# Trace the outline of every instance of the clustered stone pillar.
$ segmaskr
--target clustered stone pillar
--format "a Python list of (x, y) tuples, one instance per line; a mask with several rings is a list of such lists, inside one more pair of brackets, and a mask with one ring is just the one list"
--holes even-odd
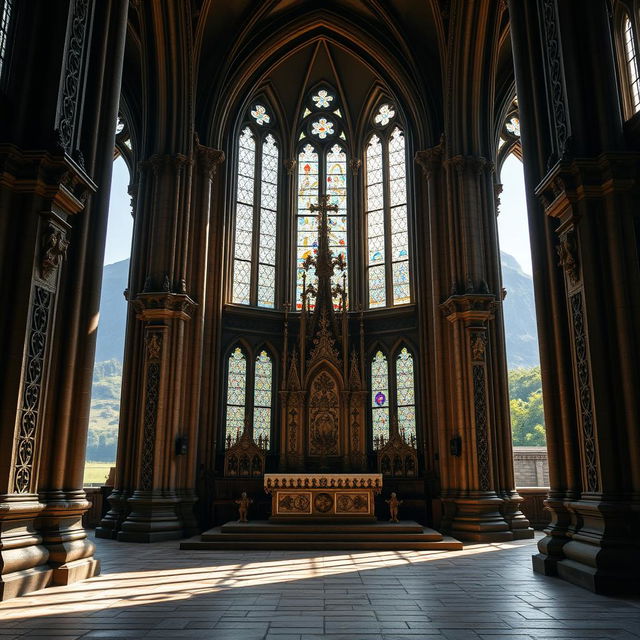
[[(532, 564), (537, 572), (558, 576), (600, 593), (629, 592), (639, 588), (640, 551), (637, 540), (640, 486), (640, 433), (637, 425), (640, 412), (637, 323), (640, 312), (640, 264), (638, 260), (637, 224), (639, 161), (637, 142), (623, 125), (607, 2), (595, 0), (585, 15), (583, 3), (573, 1), (531, 0), (509, 3), (517, 85), (522, 127), (523, 156), (532, 233), (532, 254), (539, 315), (551, 488), (546, 505), (553, 517)], [(555, 307), (546, 301), (552, 291)]]
[[(13, 284), (3, 289), (5, 309), (12, 309), (0, 317), (0, 345), (6, 357), (0, 391), (0, 600), (53, 584), (65, 584), (96, 574), (100, 568), (81, 522), (89, 506), (82, 483), (93, 356), (112, 161), (128, 6), (127, 0), (106, 0), (97, 6), (89, 0), (72, 0), (54, 4), (42, 1), (21, 4), (12, 16), (13, 49), (4, 66), (29, 58), (29, 69), (13, 70), (4, 88), (12, 100), (3, 101), (0, 122), (0, 264), (4, 282)], [(51, 89), (56, 81), (60, 91)]]

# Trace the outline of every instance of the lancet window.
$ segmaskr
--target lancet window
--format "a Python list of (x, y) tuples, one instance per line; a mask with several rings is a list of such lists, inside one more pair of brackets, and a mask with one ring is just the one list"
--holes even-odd
[(631, 112), (636, 114), (640, 109), (640, 77), (635, 34), (634, 27), (628, 14), (625, 14), (622, 22), (622, 42), (626, 67), (626, 73), (623, 74), (626, 78), (628, 98)]
[(404, 133), (396, 122), (396, 110), (390, 103), (384, 103), (378, 109), (373, 118), (374, 131), (368, 139), (365, 156), (366, 202), (365, 200), (367, 243), (366, 253), (368, 300), (368, 308), (374, 308), (406, 304), (411, 302), (411, 286), (410, 279), (406, 153)]
[[(299, 142), (297, 160), (296, 265), (296, 288), (295, 292), (296, 310), (301, 308), (301, 295), (304, 278), (307, 285), (315, 286), (317, 280), (313, 266), (305, 273), (303, 266), (306, 259), (314, 257), (317, 253), (318, 242), (317, 217), (309, 212), (309, 203), (317, 203), (322, 195), (330, 195), (329, 204), (338, 207), (328, 215), (329, 233), (329, 246), (333, 256), (341, 255), (346, 265), (347, 261), (347, 203), (348, 195), (346, 138), (342, 114), (336, 92), (328, 86), (321, 86), (308, 94), (299, 129)], [(347, 269), (333, 273), (332, 281), (334, 285), (347, 279)]]
[(404, 441), (415, 446), (416, 436), (415, 386), (414, 363), (413, 355), (406, 346), (402, 346), (390, 362), (381, 350), (377, 350), (371, 360), (370, 376), (371, 382), (370, 392), (371, 406), (372, 441), (374, 449), (380, 448), (390, 437), (390, 426), (393, 420), (397, 424), (398, 432)]
[(14, 4), (15, 0), (0, 0), (0, 81), (3, 81), (6, 74), (6, 64), (8, 56), (10, 43), (10, 34), (12, 21), (14, 10)]
[(268, 449), (271, 442), (271, 435), (273, 406), (274, 374), (272, 357), (266, 349), (261, 349), (253, 362), (252, 372), (249, 368), (249, 359), (245, 350), (238, 345), (232, 351), (227, 360), (227, 377), (225, 431), (225, 444), (227, 448), (240, 438), (247, 424), (253, 425), (253, 438), (261, 448)]
[(279, 159), (280, 154), (275, 135), (272, 129), (273, 117), (265, 105), (257, 101), (249, 111), (250, 118), (242, 128), (239, 136), (237, 170), (232, 299), (233, 303), (271, 308), (275, 307), (276, 283), (276, 259)]

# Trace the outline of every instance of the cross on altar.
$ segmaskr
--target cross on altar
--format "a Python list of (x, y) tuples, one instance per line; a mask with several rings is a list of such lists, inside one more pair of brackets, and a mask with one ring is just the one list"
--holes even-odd
[(338, 212), (338, 206), (334, 204), (328, 204), (331, 195), (326, 194), (320, 196), (318, 204), (309, 203), (309, 210), (312, 212), (320, 212), (320, 220), (321, 226), (324, 222), (326, 225), (326, 215), (328, 211)]

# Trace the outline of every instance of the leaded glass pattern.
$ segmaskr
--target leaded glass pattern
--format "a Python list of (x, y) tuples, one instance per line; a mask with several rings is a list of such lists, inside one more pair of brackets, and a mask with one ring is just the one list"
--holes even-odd
[[(309, 211), (309, 203), (317, 204), (319, 196), (319, 160), (317, 151), (311, 144), (307, 144), (301, 150), (298, 157), (298, 189), (297, 210), (296, 291), (295, 296), (297, 309), (301, 310), (301, 300), (303, 273), (302, 264), (308, 256), (314, 256), (317, 252), (318, 241), (317, 236), (317, 217)], [(317, 280), (313, 266), (307, 273), (307, 284), (315, 284)]]
[(398, 428), (401, 436), (409, 443), (415, 442), (416, 432), (415, 403), (415, 391), (414, 368), (413, 357), (406, 347), (403, 347), (397, 357), (396, 362), (396, 393), (398, 417)]
[(0, 81), (2, 80), (6, 62), (9, 43), (9, 38), (11, 21), (14, 5), (14, 0), (0, 0)]
[(369, 308), (411, 303), (410, 282), (408, 214), (407, 197), (406, 153), (404, 135), (399, 127), (395, 127), (387, 139), (375, 134), (371, 137), (365, 153), (366, 165), (366, 206), (368, 293)]
[(383, 164), (383, 153), (382, 144), (378, 136), (373, 135), (367, 147), (366, 154), (366, 214), (367, 236), (367, 252), (368, 260), (367, 264), (369, 307), (373, 308), (386, 306), (385, 245)]
[[(326, 155), (326, 194), (330, 196), (329, 204), (338, 206), (338, 212), (331, 212), (328, 217), (329, 235), (329, 248), (334, 256), (342, 255), (343, 259), (347, 263), (347, 166), (346, 153), (339, 144), (334, 144), (328, 151)], [(332, 284), (341, 283), (346, 270), (343, 272), (336, 270), (331, 278)]]
[(629, 78), (629, 87), (631, 104), (633, 112), (636, 113), (640, 110), (640, 78), (636, 48), (635, 44), (633, 27), (628, 15), (626, 15), (623, 24), (623, 35), (625, 55)]
[(247, 364), (245, 355), (240, 347), (236, 347), (228, 358), (227, 375), (226, 416), (225, 431), (225, 435), (227, 442), (230, 438), (233, 443), (243, 433), (245, 418), (245, 405), (247, 374)]
[(374, 356), (371, 362), (371, 403), (372, 425), (372, 434), (374, 447), (380, 446), (382, 440), (388, 440), (389, 434), (389, 382), (388, 363), (384, 354), (379, 349)]
[(232, 302), (242, 304), (250, 304), (251, 286), (251, 270), (253, 235), (254, 174), (255, 176), (256, 148), (255, 139), (250, 128), (246, 127), (240, 135), (239, 146), (237, 180), (236, 209), (234, 255), (234, 268)]
[(254, 387), (253, 432), (254, 440), (265, 449), (269, 448), (271, 432), (273, 386), (273, 368), (271, 359), (266, 351), (262, 349), (257, 358), (255, 364)]
[(257, 306), (273, 308), (275, 301), (275, 280), (277, 215), (279, 154), (274, 137), (270, 134), (265, 137), (262, 148), (261, 187), (259, 233)]

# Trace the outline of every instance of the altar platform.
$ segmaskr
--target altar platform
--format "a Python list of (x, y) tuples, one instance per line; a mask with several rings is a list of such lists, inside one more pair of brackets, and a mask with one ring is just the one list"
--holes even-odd
[(211, 529), (199, 536), (181, 542), (180, 548), (187, 550), (240, 550), (244, 549), (281, 550), (460, 550), (464, 547), (460, 541), (423, 526), (414, 521), (386, 522), (367, 522), (359, 523), (334, 521), (286, 523), (271, 520), (242, 523), (233, 521)]

